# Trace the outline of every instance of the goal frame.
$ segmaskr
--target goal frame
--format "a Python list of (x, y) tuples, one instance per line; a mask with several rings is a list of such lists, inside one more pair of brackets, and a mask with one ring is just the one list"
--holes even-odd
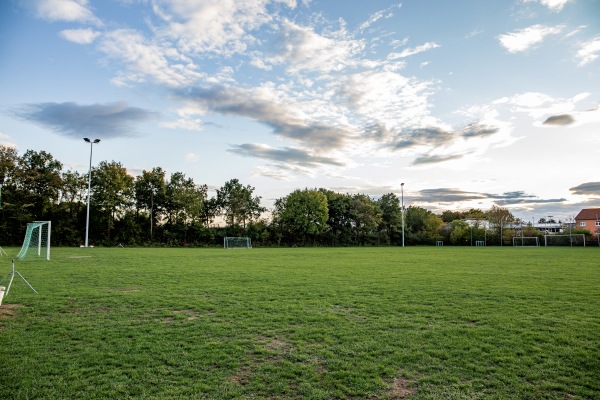
[[(224, 248), (227, 249), (251, 249), (252, 247), (251, 238), (249, 237), (224, 237)], [(245, 243), (245, 245), (239, 246), (233, 246), (229, 244), (232, 242)]]
[[(538, 247), (540, 246), (539, 237), (535, 236), (527, 236), (529, 237), (521, 236), (515, 236), (511, 239), (513, 239), (513, 247)], [(525, 245), (524, 242), (525, 239), (535, 239), (535, 245)], [(517, 244), (519, 240), (522, 241), (520, 245)]]
[[(33, 221), (35, 222), (28, 223), (23, 243), (20, 251), (17, 255), (16, 258), (23, 261), (27, 255), (30, 254), (30, 248), (32, 244), (32, 237), (33, 239), (35, 234), (37, 237), (37, 246), (36, 253), (37, 257), (42, 257), (42, 247), (43, 239), (45, 239), (45, 253), (44, 255), (46, 260), (50, 260), (51, 238), (51, 221)], [(43, 227), (48, 226), (44, 236)], [(34, 239), (33, 244), (36, 245), (36, 241)]]
[[(569, 238), (577, 237), (581, 237), (582, 242), (584, 248), (586, 245), (586, 241), (585, 234), (563, 234), (559, 235), (544, 235), (544, 243), (546, 248), (548, 245), (548, 237), (571, 237)], [(573, 243), (571, 239), (571, 248), (573, 245)]]

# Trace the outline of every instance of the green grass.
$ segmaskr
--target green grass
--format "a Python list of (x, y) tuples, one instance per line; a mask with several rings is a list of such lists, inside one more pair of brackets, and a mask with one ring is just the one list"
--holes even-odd
[[(147, 399), (291, 399), (583, 399), (600, 398), (600, 251), (596, 248), (428, 248), (253, 249), (249, 250), (198, 249), (54, 249), (51, 262), (22, 262), (15, 266), (40, 294), (33, 293), (17, 276), (0, 310), (0, 399), (142, 398)], [(1, 276), (10, 271), (10, 259), (2, 256), (0, 263)]]

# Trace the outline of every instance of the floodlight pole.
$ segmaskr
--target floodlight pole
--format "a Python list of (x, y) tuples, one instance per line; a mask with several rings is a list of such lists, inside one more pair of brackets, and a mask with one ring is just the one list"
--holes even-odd
[(405, 208), (404, 210), (403, 191), (404, 183), (401, 183), (401, 209), (402, 229), (402, 247), (406, 246), (405, 245), (405, 240), (404, 221), (404, 216)]
[(86, 216), (86, 221), (85, 242), (84, 247), (88, 248), (89, 226), (90, 205), (91, 187), (91, 174), (92, 162), (93, 144), (96, 144), (100, 142), (100, 139), (96, 139), (92, 141), (88, 138), (84, 138), (84, 142), (90, 143), (90, 159), (89, 163), (88, 184), (87, 209)]

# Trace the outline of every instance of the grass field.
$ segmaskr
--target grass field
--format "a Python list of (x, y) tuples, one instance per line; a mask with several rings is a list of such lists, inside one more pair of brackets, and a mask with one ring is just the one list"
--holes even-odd
[[(600, 248), (428, 248), (313, 248), (232, 250), (214, 249), (54, 249), (51, 262), (17, 262), (16, 267), (39, 293), (35, 295), (17, 276), (0, 310), (0, 399), (90, 399), (95, 398), (202, 399), (600, 399)], [(1, 276), (10, 271), (10, 257), (0, 257)], [(18, 249), (6, 249), (11, 256)]]

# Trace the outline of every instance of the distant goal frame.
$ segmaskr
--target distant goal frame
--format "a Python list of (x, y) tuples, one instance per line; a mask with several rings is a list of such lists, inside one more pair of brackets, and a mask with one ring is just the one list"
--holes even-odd
[[(570, 238), (570, 248), (571, 246), (572, 248), (573, 244), (572, 238), (575, 237), (581, 237), (581, 242), (578, 242), (577, 246), (580, 246), (585, 247), (586, 245), (586, 241), (585, 234), (566, 234), (562, 235), (544, 235), (544, 243), (545, 247), (548, 247), (548, 237), (556, 238), (559, 237), (566, 237)], [(557, 246), (566, 247), (566, 245), (555, 245)], [(552, 244), (549, 245), (552, 246)]]
[[(540, 242), (539, 237), (535, 236), (515, 236), (511, 239), (513, 239), (513, 247), (538, 247), (540, 246)], [(525, 244), (525, 240), (529, 241), (534, 240), (536, 244)], [(517, 244), (520, 240), (521, 244)]]
[(227, 249), (251, 249), (252, 247), (251, 237), (224, 237), (224, 248)]

